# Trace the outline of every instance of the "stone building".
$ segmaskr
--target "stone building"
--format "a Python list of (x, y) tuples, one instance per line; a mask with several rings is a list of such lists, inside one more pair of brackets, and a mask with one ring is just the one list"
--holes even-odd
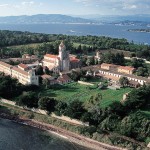
[(101, 69), (113, 71), (117, 71), (117, 70), (119, 66), (117, 65), (112, 64), (102, 63), (101, 65)]
[(101, 58), (101, 52), (97, 50), (96, 52), (95, 59), (99, 62)]
[(61, 44), (59, 46), (59, 55), (46, 54), (44, 57), (43, 61), (41, 62), (43, 62), (43, 66), (47, 66), (49, 69), (50, 70), (56, 73), (67, 71), (71, 70), (69, 69), (79, 68), (81, 65), (81, 61), (74, 56), (69, 54), (69, 51), (66, 50), (66, 47), (62, 41)]
[(101, 65), (101, 69), (112, 71), (123, 73), (128, 74), (133, 74), (135, 70), (135, 68), (130, 66), (123, 66), (111, 64), (103, 63)]
[(119, 66), (118, 68), (118, 72), (128, 74), (133, 74), (133, 73), (135, 70), (136, 69), (130, 66)]
[(38, 76), (35, 75), (35, 71), (33, 69), (29, 70), (28, 69), (26, 65), (22, 64), (18, 65), (17, 67), (15, 66), (10, 65), (1, 61), (0, 62), (0, 72), (2, 72), (6, 74), (6, 75), (10, 75), (12, 77), (18, 79), (19, 82), (25, 85), (29, 85), (31, 84), (35, 85), (39, 85), (39, 80)]

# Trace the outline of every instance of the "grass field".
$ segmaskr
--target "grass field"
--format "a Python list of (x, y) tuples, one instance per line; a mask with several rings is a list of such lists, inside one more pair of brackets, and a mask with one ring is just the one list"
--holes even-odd
[(97, 86), (90, 86), (82, 85), (78, 83), (71, 83), (64, 85), (60, 86), (60, 85), (55, 86), (51, 89), (45, 90), (40, 94), (43, 96), (50, 96), (55, 98), (59, 100), (66, 101), (71, 101), (77, 99), (84, 102), (85, 101), (89, 99), (91, 95), (98, 93), (100, 93), (102, 94), (102, 98), (101, 107), (105, 107), (112, 103), (114, 101), (118, 101), (122, 100), (123, 94), (127, 93), (127, 92), (131, 91), (131, 88), (123, 88), (119, 90), (103, 89), (105, 90), (102, 90), (95, 87)]
[(150, 120), (150, 110), (148, 111), (142, 111)]
[[(14, 46), (10, 46), (7, 48), (15, 48), (28, 47), (36, 48), (38, 46), (42, 44), (43, 43), (32, 43), (30, 44), (18, 45)], [(73, 43), (73, 46), (77, 48), (79, 45), (84, 46), (90, 47), (88, 46), (93, 47), (90, 45), (77, 43)], [(50, 43), (49, 41), (48, 43)]]
[(79, 45), (83, 46), (92, 47), (92, 45), (85, 44), (77, 43), (76, 44), (74, 41), (73, 46), (77, 48)]
[(30, 47), (33, 48), (37, 48), (38, 46), (42, 44), (43, 43), (34, 43), (30, 44), (20, 45), (14, 46), (10, 46), (7, 48), (17, 48), (28, 47), (26, 48)]

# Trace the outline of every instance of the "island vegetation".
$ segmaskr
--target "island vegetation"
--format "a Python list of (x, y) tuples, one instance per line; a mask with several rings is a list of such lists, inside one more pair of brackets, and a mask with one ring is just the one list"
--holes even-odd
[[(107, 99), (103, 99), (103, 93), (105, 93), (105, 89), (96, 93), (94, 93), (92, 89), (97, 87), (88, 87), (87, 89), (91, 94), (87, 96), (85, 95), (76, 96), (76, 98), (71, 97), (67, 100), (63, 99), (65, 97), (60, 98), (53, 96), (53, 90), (56, 91), (62, 90), (60, 86), (49, 87), (47, 90), (45, 86), (36, 87), (32, 85), (28, 86), (22, 85), (17, 82), (17, 80), (12, 79), (8, 76), (1, 74), (0, 79), (0, 92), (2, 97), (11, 99), (16, 102), (17, 105), (25, 107), (34, 108), (40, 108), (46, 110), (49, 114), (54, 113), (59, 116), (63, 115), (89, 123), (89, 127), (85, 127), (80, 129), (78, 128), (79, 133), (97, 140), (111, 144), (121, 146), (132, 149), (143, 149), (148, 143), (150, 139), (150, 119), (149, 121), (150, 115), (146, 112), (149, 112), (150, 108), (149, 96), (150, 94), (150, 87), (146, 85), (138, 89), (134, 89), (129, 93), (128, 97), (125, 102), (122, 102), (114, 96), (114, 100), (108, 103), (102, 104)], [(110, 135), (110, 138), (104, 139), (103, 140), (99, 137), (106, 134)], [(130, 139), (138, 141), (136, 144)], [(86, 99), (79, 99), (85, 96)], [(10, 95), (6, 94), (10, 91)], [(72, 86), (77, 87), (71, 83)], [(72, 91), (68, 91), (68, 95), (69, 93)], [(45, 94), (47, 91), (48, 95)], [(69, 84), (66, 86), (70, 86)], [(126, 89), (125, 87), (122, 89)], [(44, 92), (42, 95), (42, 91)]]
[(0, 31), (0, 39), (1, 37), (0, 45), (1, 49), (0, 53), (0, 57), (18, 57), (25, 53), (31, 54), (35, 54), (39, 56), (43, 55), (46, 53), (51, 53), (56, 54), (58, 53), (57, 49), (58, 43), (62, 40), (64, 40), (67, 47), (70, 51), (70, 53), (75, 54), (81, 55), (82, 54), (88, 54), (96, 52), (96, 50), (101, 50), (112, 49), (116, 49), (128, 51), (133, 52), (135, 56), (149, 60), (150, 60), (149, 54), (150, 52), (150, 46), (148, 45), (140, 44), (136, 44), (132, 42), (129, 42), (125, 39), (112, 38), (103, 36), (90, 36), (92, 35), (84, 36), (76, 36), (49, 34), (35, 33), (16, 31), (10, 31), (4, 30), (6, 31)]
[[(125, 147), (131, 149), (145, 149), (150, 140), (150, 85), (144, 85), (140, 88), (134, 89), (127, 87), (128, 83), (128, 78), (120, 78), (121, 88), (117, 90), (107, 89), (108, 84), (107, 80), (100, 78), (93, 79), (90, 75), (88, 76), (84, 70), (80, 70), (79, 72), (73, 71), (69, 74), (70, 78), (76, 82), (63, 85), (49, 85), (47, 81), (40, 78), (40, 86), (38, 87), (34, 85), (22, 85), (15, 79), (13, 79), (3, 73), (0, 74), (0, 96), (6, 99), (10, 99), (16, 103), (16, 105), (26, 108), (39, 108), (47, 111), (47, 115), (49, 116), (53, 113), (59, 116), (67, 116), (73, 119), (77, 119), (85, 123), (88, 122), (89, 126), (71, 128), (73, 127), (59, 122), (58, 125), (91, 138), (114, 145)], [(35, 33), (12, 31), (0, 31), (0, 36), (2, 40), (0, 42), (0, 57), (3, 59), (13, 57), (20, 57), (24, 54), (37, 55), (41, 60), (46, 53), (57, 54), (58, 52), (58, 44), (61, 40), (65, 40), (65, 44), (70, 51), (70, 53), (78, 55), (77, 57), (82, 58), (83, 66), (87, 66), (104, 63), (112, 63), (118, 65), (129, 65), (134, 67), (138, 70), (134, 74), (141, 76), (149, 76), (149, 71), (148, 66), (144, 63), (142, 59), (137, 59), (135, 58), (129, 61), (125, 61), (123, 52), (114, 54), (110, 52), (101, 55), (101, 59), (100, 62), (94, 60), (93, 56), (87, 58), (82, 56), (93, 54), (98, 50), (103, 50), (110, 49), (114, 51), (117, 49), (133, 52), (134, 55), (149, 60), (150, 46), (142, 44), (139, 45), (132, 42), (129, 42), (125, 39), (121, 39), (106, 37), (90, 36), (78, 36), (56, 35), (52, 35)], [(42, 66), (35, 67), (36, 75), (43, 75), (43, 70)], [(93, 84), (92, 86), (81, 85), (75, 81), (83, 81), (87, 81)], [(128, 94), (127, 98), (123, 101), (122, 98), (124, 93)], [(33, 114), (28, 117), (36, 119), (37, 115)], [(51, 118), (49, 122), (53, 124), (57, 122)], [(45, 69), (46, 74), (51, 75), (52, 73)], [(0, 111), (4, 110), (4, 106), (0, 107)], [(17, 111), (17, 115), (23, 112)], [(43, 117), (45, 120), (46, 116), (41, 116), (40, 119)], [(97, 85), (101, 82), (101, 87)]]

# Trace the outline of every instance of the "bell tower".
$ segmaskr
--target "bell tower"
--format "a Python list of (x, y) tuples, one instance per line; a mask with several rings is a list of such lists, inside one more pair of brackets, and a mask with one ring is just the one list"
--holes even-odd
[(65, 51), (66, 49), (66, 45), (65, 47), (63, 40), (59, 46), (59, 56), (60, 60), (63, 60)]
[(70, 64), (69, 53), (70, 52), (66, 51), (66, 45), (65, 47), (63, 40), (59, 46), (59, 51), (60, 65), (60, 71), (69, 71), (70, 67)]

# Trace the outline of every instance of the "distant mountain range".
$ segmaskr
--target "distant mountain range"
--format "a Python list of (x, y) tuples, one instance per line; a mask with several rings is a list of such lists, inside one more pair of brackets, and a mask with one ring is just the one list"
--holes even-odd
[(93, 20), (96, 22), (107, 24), (112, 24), (125, 26), (124, 25), (134, 26), (132, 25), (145, 26), (150, 27), (150, 14), (138, 14), (136, 15), (129, 15), (125, 16), (113, 15), (84, 15), (80, 16), (81, 18)]
[(85, 15), (77, 16), (75, 17), (80, 17), (82, 18), (94, 20), (98, 21), (107, 22), (113, 22), (124, 21), (128, 21), (126, 20), (131, 21), (137, 21), (146, 22), (150, 22), (150, 14), (145, 14), (129, 15), (124, 16), (118, 15), (102, 15), (94, 14), (96, 15), (92, 14), (93, 15), (88, 14), (90, 15)]
[(78, 17), (73, 17), (65, 15), (57, 14), (37, 14), (39, 15), (25, 16), (27, 15), (19, 16), (14, 16), (0, 17), (0, 24), (40, 24), (57, 23), (73, 23), (90, 24), (96, 22), (89, 19), (85, 19)]
[(37, 15), (28, 16), (26, 15), (18, 16), (14, 16), (0, 17), (0, 24), (106, 24), (125, 25), (142, 25), (149, 27), (150, 25), (150, 15), (138, 15), (120, 16), (112, 16), (92, 15), (76, 16), (56, 14), (39, 14)]

